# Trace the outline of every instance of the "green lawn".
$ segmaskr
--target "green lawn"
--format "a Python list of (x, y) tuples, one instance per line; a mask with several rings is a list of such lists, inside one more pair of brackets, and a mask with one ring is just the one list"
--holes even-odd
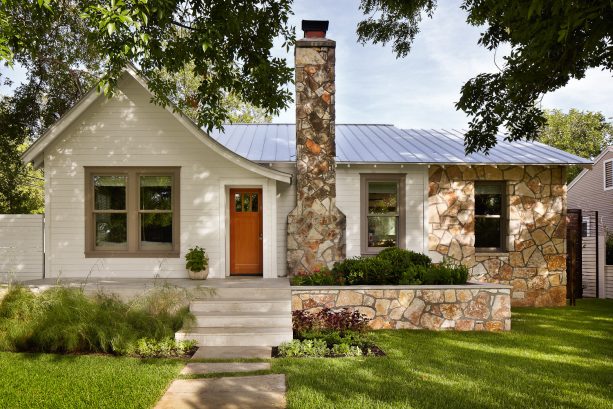
[(274, 361), (273, 372), (287, 373), (289, 386), (288, 400), (290, 408), (562, 408), (613, 408), (613, 300), (578, 300), (577, 307), (546, 309), (513, 308), (513, 330), (508, 333), (470, 333), (407, 331), (376, 331), (376, 342), (389, 355), (384, 358), (317, 359), (282, 359)]
[(171, 380), (177, 376), (184, 363), (180, 360), (145, 360), (104, 356), (67, 356), (48, 354), (0, 353), (0, 408), (118, 408), (151, 408), (162, 395)]

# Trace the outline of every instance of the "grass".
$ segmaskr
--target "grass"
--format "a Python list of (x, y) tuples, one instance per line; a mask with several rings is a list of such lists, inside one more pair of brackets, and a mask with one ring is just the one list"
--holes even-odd
[(273, 360), (273, 372), (287, 374), (289, 408), (501, 408), (611, 408), (613, 400), (613, 300), (578, 300), (577, 307), (543, 309), (513, 308), (513, 331), (505, 333), (472, 333), (409, 331), (376, 331), (375, 342), (387, 353), (387, 357), (328, 359), (306, 358)]
[(184, 364), (184, 360), (154, 359), (144, 360), (133, 358), (92, 355), (71, 356), (67, 355), (16, 353), (0, 352), (0, 408), (55, 408), (59, 409), (94, 408), (150, 408), (159, 400), (172, 379), (176, 378)]

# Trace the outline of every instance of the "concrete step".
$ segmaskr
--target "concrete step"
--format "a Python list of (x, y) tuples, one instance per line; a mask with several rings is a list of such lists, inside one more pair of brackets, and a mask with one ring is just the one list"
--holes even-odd
[(175, 334), (176, 340), (195, 340), (199, 346), (276, 346), (283, 342), (292, 340), (293, 336), (291, 328), (283, 327), (233, 328), (229, 327), (199, 327), (193, 328), (188, 332), (180, 331)]
[(212, 313), (215, 312), (225, 312), (242, 313), (246, 312), (275, 313), (279, 313), (286, 312), (291, 315), (291, 299), (285, 299), (251, 300), (223, 298), (225, 299), (218, 299), (198, 300), (190, 302), (190, 310), (195, 316), (202, 312)]
[(279, 314), (275, 313), (243, 312), (200, 312), (195, 315), (196, 319), (196, 326), (203, 327), (284, 327), (291, 328), (292, 324), (291, 313), (284, 312)]
[(213, 295), (197, 299), (204, 301), (212, 299), (239, 299), (258, 300), (281, 299), (291, 299), (291, 290), (288, 288), (251, 288), (229, 287), (222, 287), (220, 288), (215, 288), (215, 293)]

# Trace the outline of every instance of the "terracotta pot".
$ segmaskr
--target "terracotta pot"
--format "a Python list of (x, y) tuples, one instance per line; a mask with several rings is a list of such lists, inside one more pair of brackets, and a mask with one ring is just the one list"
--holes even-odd
[(204, 270), (196, 272), (192, 271), (188, 269), (188, 274), (190, 279), (197, 280), (204, 280), (208, 277), (209, 269), (207, 265), (207, 268)]

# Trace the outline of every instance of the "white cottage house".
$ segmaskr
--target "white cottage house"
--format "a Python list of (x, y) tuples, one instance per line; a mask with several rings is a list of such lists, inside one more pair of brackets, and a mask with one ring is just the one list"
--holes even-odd
[(272, 278), (331, 265), (342, 258), (373, 254), (388, 246), (398, 246), (431, 255), (437, 261), (444, 256), (471, 267), (472, 279), (513, 285), (513, 305), (559, 305), (565, 302), (565, 256), (566, 166), (592, 164), (586, 160), (539, 143), (500, 141), (489, 155), (465, 155), (461, 131), (400, 129), (390, 125), (335, 124), (334, 41), (325, 38), (326, 25), (306, 25), (305, 37), (296, 43), (296, 124), (226, 124), (224, 130), (208, 134), (183, 115), (150, 103), (151, 95), (146, 82), (131, 66), (126, 68), (115, 95), (110, 100), (92, 90), (26, 151), (22, 158), (45, 170), (45, 269), (47, 277), (186, 277), (184, 254), (193, 244), (205, 247), (210, 257), (210, 277), (221, 278), (246, 274)]

